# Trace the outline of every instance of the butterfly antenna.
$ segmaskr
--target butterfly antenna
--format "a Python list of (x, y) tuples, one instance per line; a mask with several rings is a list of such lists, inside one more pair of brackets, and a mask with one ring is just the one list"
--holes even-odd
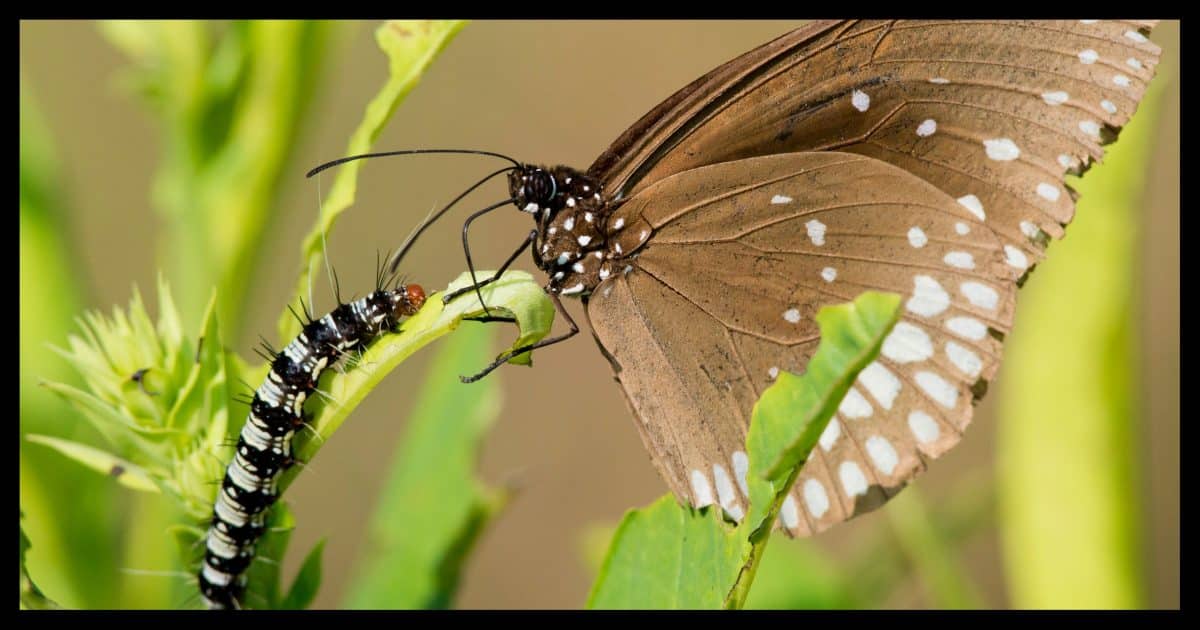
[(394, 275), (401, 261), (420, 235), (464, 198), (478, 188), (497, 176), (519, 168), (519, 164), (517, 167), (508, 167), (495, 171), (478, 181), (456, 197), (440, 210), (430, 216), (417, 227), (404, 242), (388, 266), (389, 273)]
[(503, 159), (510, 162), (517, 168), (521, 166), (519, 162), (504, 154), (486, 151), (461, 149), (416, 149), (412, 150), (405, 150), (371, 153), (349, 156), (330, 161), (315, 167), (306, 174), (307, 179), (327, 169), (353, 161), (364, 159), (405, 155), (432, 154), (463, 154), (488, 156)]

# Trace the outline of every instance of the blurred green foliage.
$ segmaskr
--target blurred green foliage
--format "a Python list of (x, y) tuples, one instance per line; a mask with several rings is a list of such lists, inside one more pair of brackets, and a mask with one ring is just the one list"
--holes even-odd
[(1051, 245), (1049, 256), (1033, 273), (1021, 294), (1015, 328), (1007, 344), (997, 448), (1000, 495), (1000, 520), (1008, 585), (1014, 606), (1033, 608), (1136, 608), (1146, 606), (1143, 543), (1139, 449), (1142, 419), (1138, 417), (1137, 252), (1146, 169), (1165, 84), (1166, 68), (1159, 67), (1160, 79), (1151, 83), (1137, 113), (1105, 155), (1105, 161), (1069, 184), (1080, 193), (1076, 216), (1062, 242)]

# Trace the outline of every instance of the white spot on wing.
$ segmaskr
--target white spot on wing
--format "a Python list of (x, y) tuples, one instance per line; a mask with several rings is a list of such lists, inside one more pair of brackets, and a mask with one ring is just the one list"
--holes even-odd
[(845, 461), (839, 467), (839, 476), (843, 486), (847, 495), (851, 496), (866, 495), (868, 488), (868, 484), (866, 479), (861, 470), (855, 462), (849, 461)]
[(918, 386), (933, 400), (947, 409), (953, 409), (956, 405), (958, 392), (956, 388), (938, 374), (930, 371), (920, 371), (915, 374), (915, 380)]
[(1079, 121), (1079, 129), (1090, 136), (1096, 138), (1100, 138), (1100, 125), (1096, 121), (1088, 120)]
[(1113, 114), (1117, 113), (1118, 109), (1116, 105), (1112, 101), (1105, 99), (1100, 102), (1100, 106), (1109, 114)]
[(575, 225), (575, 220), (573, 216), (570, 216), (564, 221), (563, 228), (566, 231), (572, 231)]
[(1014, 142), (1014, 141), (1008, 138), (998, 138), (983, 141), (987, 155), (990, 159), (998, 161), (1009, 161), (1016, 160), (1020, 155), (1020, 150)]
[(1057, 158), (1058, 163), (1064, 168), (1070, 168), (1075, 165), (1075, 161), (1073, 157), (1067, 154), (1060, 154)]
[(744, 511), (737, 501), (737, 497), (732, 480), (725, 468), (719, 464), (713, 464), (713, 474), (719, 501), (723, 509), (736, 521), (740, 521), (744, 515)]
[(770, 202), (773, 204), (785, 204), (790, 203), (794, 200), (790, 197), (782, 195), (774, 195)]
[(1093, 64), (1098, 60), (1098, 53), (1092, 49), (1085, 49), (1077, 54), (1081, 63), (1088, 65)]
[(749, 464), (747, 454), (742, 451), (735, 451), (732, 455), (732, 463), (736, 481), (743, 494), (748, 497), (749, 493), (747, 482), (747, 477)]
[(916, 134), (920, 137), (927, 137), (933, 135), (937, 129), (937, 122), (933, 119), (926, 119), (916, 128)]
[(1149, 40), (1139, 32), (1134, 30), (1130, 30), (1125, 32), (1125, 37), (1137, 43), (1145, 43)]
[(851, 386), (838, 407), (838, 411), (841, 415), (851, 419), (864, 418), (871, 416), (874, 411), (870, 404), (855, 387)]
[(970, 229), (966, 223), (962, 222), (955, 222), (955, 230), (957, 234), (961, 235), (965, 235), (969, 233)]
[(978, 341), (984, 339), (987, 333), (987, 326), (975, 318), (969, 317), (961, 316), (951, 318), (946, 321), (945, 325), (948, 330), (957, 335), (964, 338)]
[(790, 493), (785, 499), (782, 504), (780, 512), (780, 517), (787, 528), (794, 529), (799, 525), (799, 516), (797, 507), (793, 497)]
[(855, 89), (852, 94), (852, 104), (855, 109), (861, 112), (867, 111), (870, 105), (870, 97), (865, 92)]
[(819, 443), (823, 450), (828, 452), (832, 449), (840, 435), (840, 424), (836, 416), (831, 418), (822, 433), (819, 439)]
[(826, 492), (822, 484), (815, 479), (808, 479), (804, 485), (804, 496), (806, 505), (810, 514), (816, 519), (820, 519), (828, 510), (830, 506), (829, 500)]
[(808, 235), (814, 245), (820, 246), (824, 244), (824, 239), (827, 226), (818, 220), (814, 219), (805, 223)]
[(1012, 245), (1005, 245), (1004, 249), (1006, 256), (1006, 263), (1015, 268), (1023, 270), (1028, 267), (1028, 259), (1024, 252), (1020, 249)]
[(837, 276), (837, 270), (831, 267), (825, 267), (821, 273), (822, 278), (827, 282), (831, 283), (835, 280)]
[(910, 430), (918, 442), (925, 444), (933, 443), (938, 439), (940, 432), (937, 422), (930, 416), (922, 411), (917, 410), (910, 413), (907, 420)]
[(949, 84), (950, 80), (940, 77), (933, 77), (929, 79), (929, 83), (940, 84)]
[(1115, 85), (1122, 87), (1129, 87), (1131, 83), (1130, 77), (1122, 74), (1115, 74), (1112, 80)]
[(779, 374), (779, 368), (775, 366), (771, 366), (768, 371), (769, 378), (773, 380), (777, 378)]
[(921, 316), (931, 317), (941, 313), (949, 307), (950, 301), (949, 295), (934, 278), (926, 275), (916, 275), (914, 279), (914, 288), (912, 296), (906, 303), (907, 310)]
[(1126, 64), (1130, 67), (1136, 70), (1140, 70), (1143, 69), (1143, 65), (1141, 61), (1133, 57), (1131, 57), (1126, 60)]
[(975, 268), (975, 263), (971, 254), (967, 252), (957, 251), (951, 251), (946, 254), (943, 259), (945, 263), (953, 267), (970, 270)]
[(1069, 98), (1068, 92), (1061, 91), (1054, 91), (1043, 93), (1041, 96), (1045, 103), (1054, 106), (1060, 105), (1067, 102)]
[(907, 234), (910, 245), (915, 248), (920, 248), (927, 244), (928, 240), (927, 236), (921, 228), (914, 226), (910, 228)]
[(1038, 226), (1030, 221), (1022, 221), (1020, 224), (1020, 228), (1023, 233), (1031, 239), (1037, 238), (1041, 230)]
[(933, 355), (933, 347), (931, 338), (923, 329), (905, 321), (899, 321), (895, 326), (882, 345), (881, 351), (884, 356), (898, 363), (907, 363), (924, 361)]
[(882, 408), (890, 410), (901, 389), (901, 382), (891, 371), (876, 361), (872, 361), (859, 374), (858, 379)]
[(618, 230), (622, 228), (625, 224), (625, 218), (621, 217), (614, 222), (612, 230)]
[(572, 295), (581, 293), (584, 289), (584, 284), (581, 282), (574, 286), (563, 290), (561, 292), (562, 295)]
[(1046, 182), (1041, 182), (1036, 187), (1036, 193), (1042, 198), (1052, 202), (1056, 202), (1059, 199), (1061, 192), (1058, 187)]
[(983, 367), (982, 360), (974, 352), (959, 344), (953, 341), (948, 341), (945, 348), (947, 356), (955, 367), (968, 376), (973, 378), (979, 375)]
[(701, 470), (694, 469), (691, 473), (691, 483), (695, 501), (694, 507), (698, 508), (713, 504), (714, 503), (711, 486), (705, 474)]
[(968, 194), (957, 199), (957, 202), (978, 217), (981, 221), (986, 219), (985, 211), (981, 202), (975, 194)]
[(975, 281), (969, 281), (963, 283), (960, 288), (963, 295), (974, 305), (990, 310), (995, 310), (998, 304), (999, 296), (996, 290), (989, 286)]
[(892, 475), (898, 463), (898, 454), (890, 442), (885, 438), (876, 434), (866, 440), (866, 450), (877, 470), (882, 472), (887, 475)]
[(794, 308), (791, 308), (783, 313), (783, 318), (790, 323), (794, 324), (799, 323), (800, 319), (800, 313), (798, 309)]
[(577, 242), (578, 242), (580, 246), (585, 246), (591, 241), (591, 237), (587, 235), (582, 235), (577, 238)]

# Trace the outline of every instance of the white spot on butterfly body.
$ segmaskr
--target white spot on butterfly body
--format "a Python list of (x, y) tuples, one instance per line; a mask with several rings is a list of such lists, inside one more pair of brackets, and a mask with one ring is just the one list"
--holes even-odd
[(1023, 270), (1028, 267), (1028, 259), (1024, 252), (1015, 246), (1005, 244), (1004, 249), (1006, 256), (1006, 263), (1015, 268)]
[(957, 251), (951, 251), (944, 256), (943, 260), (946, 264), (956, 268), (970, 270), (975, 268), (975, 263), (971, 254), (967, 252)]
[(1115, 85), (1122, 87), (1129, 87), (1131, 83), (1130, 77), (1122, 74), (1115, 74), (1112, 80)]
[(901, 389), (901, 382), (893, 373), (877, 361), (872, 361), (859, 374), (858, 379), (883, 409), (890, 410)]
[(711, 486), (706, 476), (702, 471), (694, 469), (691, 473), (691, 483), (695, 501), (694, 507), (700, 508), (714, 503)]
[(1095, 50), (1091, 49), (1085, 49), (1077, 54), (1082, 64), (1089, 65), (1093, 64), (1098, 60), (1099, 56)]
[(532, 213), (536, 213), (539, 208), (538, 204), (533, 202), (529, 202), (523, 209), (524, 212)]
[(999, 296), (996, 290), (989, 286), (975, 281), (963, 282), (960, 288), (962, 293), (970, 302), (976, 306), (990, 310), (994, 310), (998, 307)]
[(740, 521), (744, 515), (744, 511), (737, 501), (737, 497), (732, 480), (725, 468), (719, 464), (713, 464), (713, 475), (720, 504), (725, 511), (736, 521)]
[(852, 385), (839, 405), (838, 412), (845, 417), (853, 419), (870, 417), (873, 413), (873, 408), (863, 395)]
[(784, 525), (790, 529), (795, 529), (799, 524), (799, 513), (793, 496), (789, 494), (785, 499), (782, 504), (780, 512), (780, 517)]
[(747, 477), (749, 465), (747, 453), (741, 451), (735, 451), (731, 458), (736, 481), (743, 494), (748, 497), (749, 493), (747, 482)]
[(1067, 92), (1059, 90), (1061, 91), (1052, 91), (1041, 94), (1043, 101), (1049, 105), (1056, 106), (1065, 103), (1069, 100), (1069, 96)]
[(930, 416), (922, 411), (917, 410), (910, 413), (907, 419), (910, 430), (919, 443), (928, 444), (934, 442), (938, 439), (940, 432), (937, 422)]
[(840, 435), (840, 424), (836, 417), (830, 419), (819, 439), (819, 443), (823, 450), (828, 452), (832, 449)]
[(1023, 234), (1024, 234), (1031, 239), (1036, 239), (1041, 231), (1038, 226), (1030, 221), (1022, 221), (1020, 224), (1020, 228)]
[(1020, 155), (1020, 150), (1017, 146), (1014, 141), (1008, 138), (998, 138), (983, 141), (987, 156), (991, 159), (997, 161), (1009, 161), (1016, 160)]
[(556, 264), (561, 266), (566, 264), (570, 259), (569, 253), (564, 252), (559, 255), (556, 260)]
[(965, 235), (969, 233), (970, 229), (966, 223), (962, 222), (955, 222), (955, 230), (957, 234), (961, 235)]
[(580, 246), (585, 246), (591, 241), (591, 237), (587, 235), (582, 235), (577, 238), (577, 242), (578, 242)]
[(799, 323), (801, 318), (799, 310), (795, 308), (791, 308), (783, 313), (783, 318), (790, 323), (795, 324)]
[(926, 275), (916, 275), (914, 279), (914, 288), (912, 296), (906, 303), (907, 310), (921, 316), (931, 317), (941, 313), (949, 307), (950, 301), (949, 295), (934, 278)]
[(1134, 30), (1130, 30), (1125, 32), (1125, 37), (1137, 43), (1144, 43), (1149, 42), (1147, 38), (1139, 32)]
[(809, 512), (815, 519), (819, 519), (828, 511), (830, 504), (827, 494), (822, 484), (815, 479), (808, 479), (804, 485), (804, 494), (805, 502)]
[(837, 272), (834, 268), (830, 267), (826, 267), (821, 271), (821, 276), (825, 282), (831, 283), (835, 280), (837, 276)]
[(577, 273), (581, 274), (585, 272), (585, 266), (581, 263), (575, 263), (572, 268)]
[(826, 229), (826, 225), (818, 220), (814, 219), (807, 222), (806, 224), (807, 233), (813, 244), (819, 246), (823, 245)]
[(574, 197), (568, 197), (566, 201), (566, 205), (569, 207), (575, 207), (576, 205), (576, 201)]
[(790, 203), (794, 200), (790, 197), (782, 195), (774, 195), (771, 200), (771, 204), (785, 204)]
[(1143, 69), (1143, 65), (1141, 61), (1133, 57), (1131, 57), (1126, 60), (1126, 64), (1130, 67), (1136, 70), (1140, 70)]
[(937, 122), (933, 119), (926, 119), (916, 128), (916, 134), (920, 137), (927, 137), (933, 135), (937, 129)]
[(1088, 120), (1079, 121), (1079, 129), (1090, 136), (1096, 138), (1100, 138), (1100, 125), (1096, 121)]
[(961, 205), (978, 217), (981, 221), (986, 219), (985, 211), (981, 202), (975, 194), (969, 194), (958, 198), (956, 201)]
[(846, 494), (850, 496), (854, 496), (865, 495), (868, 490), (868, 484), (866, 479), (861, 470), (855, 462), (849, 461), (845, 461), (839, 467), (839, 476)]
[(1100, 102), (1100, 106), (1109, 114), (1113, 114), (1117, 113), (1118, 109), (1116, 105), (1112, 101), (1105, 99)]
[(920, 248), (927, 244), (928, 240), (927, 236), (921, 228), (914, 226), (908, 231), (907, 235), (911, 246), (915, 248)]
[(923, 329), (905, 321), (899, 321), (882, 344), (881, 351), (884, 356), (900, 364), (923, 361), (932, 356), (934, 351), (931, 338)]
[(598, 275), (599, 275), (600, 280), (606, 280), (611, 274), (608, 268), (601, 268)]
[(552, 226), (548, 228), (547, 233), (549, 235), (554, 235), (557, 231), (557, 227)]
[(571, 216), (564, 221), (563, 228), (566, 231), (572, 231), (575, 225), (575, 220), (573, 216)]
[(917, 385), (936, 402), (947, 409), (953, 409), (956, 405), (958, 393), (957, 389), (938, 374), (930, 371), (921, 371), (914, 374)]
[(870, 105), (870, 97), (865, 92), (855, 89), (852, 94), (852, 104), (855, 109), (861, 112), (867, 111)]
[(898, 463), (899, 458), (895, 449), (887, 439), (878, 435), (874, 435), (866, 440), (866, 450), (877, 470), (887, 475), (892, 475)]
[(581, 293), (584, 289), (584, 284), (581, 282), (574, 286), (563, 290), (561, 292), (562, 295), (572, 295)]
[(1059, 198), (1061, 194), (1060, 188), (1051, 184), (1043, 182), (1036, 185), (1036, 191), (1037, 195), (1051, 202), (1056, 202)]
[(979, 375), (983, 366), (982, 360), (972, 351), (952, 341), (948, 341), (945, 346), (946, 354), (952, 363), (963, 373), (968, 376), (973, 378)]
[(964, 338), (978, 341), (984, 339), (987, 333), (987, 327), (983, 323), (976, 319), (969, 317), (962, 316), (950, 318), (945, 324), (947, 329), (959, 336)]
[(929, 83), (938, 84), (949, 84), (950, 80), (945, 78), (939, 77), (933, 77), (929, 79)]

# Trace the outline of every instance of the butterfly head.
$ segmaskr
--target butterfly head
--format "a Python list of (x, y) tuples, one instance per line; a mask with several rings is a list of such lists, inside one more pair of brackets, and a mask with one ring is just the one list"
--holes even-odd
[(533, 214), (555, 206), (555, 200), (559, 192), (559, 186), (555, 175), (552, 171), (536, 166), (526, 165), (521, 168), (512, 171), (509, 175), (509, 189), (515, 204), (524, 211)]

